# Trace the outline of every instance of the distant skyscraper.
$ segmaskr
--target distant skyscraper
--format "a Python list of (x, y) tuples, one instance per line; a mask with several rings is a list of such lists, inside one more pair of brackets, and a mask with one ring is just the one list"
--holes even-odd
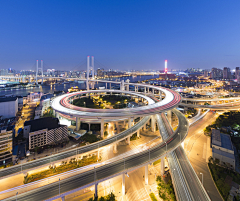
[(230, 68), (226, 67), (224, 67), (223, 72), (223, 79), (230, 79), (231, 77), (231, 73)]
[(206, 70), (204, 70), (204, 77), (208, 77), (208, 71)]
[(210, 73), (210, 78), (215, 79), (222, 79), (223, 77), (223, 70), (215, 68), (212, 68), (211, 75)]
[(235, 74), (235, 79), (239, 79), (238, 78), (240, 72), (240, 68), (239, 70), (240, 67), (236, 67)]

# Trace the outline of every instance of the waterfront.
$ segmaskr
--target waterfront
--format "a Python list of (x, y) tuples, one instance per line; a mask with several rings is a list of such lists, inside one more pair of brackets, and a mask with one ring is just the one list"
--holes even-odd
[[(67, 84), (43, 85), (38, 87), (25, 88), (21, 88), (17, 89), (13, 88), (9, 89), (0, 91), (0, 94), (1, 96), (10, 94), (18, 96), (26, 96), (31, 92), (35, 92), (52, 93), (55, 91), (63, 91), (67, 92), (68, 89), (72, 87), (77, 86), (80, 88), (78, 89), (86, 89), (85, 81), (84, 83), (72, 82), (71, 82)], [(105, 80), (111, 80), (113, 81), (117, 79), (118, 81), (121, 80), (125, 80), (125, 82), (128, 78), (130, 81), (130, 82), (134, 82), (143, 81), (143, 80), (156, 78), (159, 76), (157, 75), (144, 75), (146, 76), (142, 76), (132, 77), (133, 76), (127, 77), (121, 77), (109, 78)], [(94, 86), (96, 88), (103, 86), (105, 86), (105, 83), (99, 83)]]

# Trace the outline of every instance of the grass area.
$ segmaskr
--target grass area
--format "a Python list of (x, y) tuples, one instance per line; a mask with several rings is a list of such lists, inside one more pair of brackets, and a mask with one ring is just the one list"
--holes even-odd
[(160, 163), (161, 161), (161, 159), (158, 160), (154, 162), (153, 161), (153, 165), (156, 165)]
[(137, 133), (135, 133), (130, 137), (130, 141), (133, 141), (139, 139), (141, 137), (137, 137)]
[(169, 179), (168, 183), (166, 183), (162, 180), (161, 176), (158, 176), (156, 180), (157, 181), (159, 196), (162, 200), (167, 200), (176, 201), (176, 198), (173, 186), (172, 181), (173, 180)]
[(116, 197), (112, 192), (106, 196), (103, 197), (103, 196), (99, 198), (91, 198), (87, 201), (116, 201)]
[(155, 193), (150, 193), (149, 195), (152, 201), (157, 201), (157, 199), (155, 195), (153, 194)]
[(211, 162), (208, 163), (208, 166), (210, 170), (212, 177), (220, 193), (224, 199), (224, 200), (228, 200), (227, 199), (231, 186), (226, 182), (226, 178), (227, 176), (232, 178), (233, 181), (239, 184), (240, 184), (240, 174), (229, 169), (218, 165), (214, 160), (214, 162), (210, 160)]
[(44, 111), (44, 113), (42, 117), (51, 117), (55, 118), (54, 114), (53, 113), (53, 109), (50, 107), (48, 108)]
[(135, 101), (129, 97), (114, 95), (104, 95), (106, 96), (99, 95), (101, 96), (91, 97), (84, 97), (77, 99), (73, 100), (73, 105), (80, 106), (78, 107), (83, 107), (99, 109), (109, 109), (113, 108), (115, 109), (126, 108), (128, 102)]
[(98, 141), (102, 139), (100, 138), (99, 138), (94, 134), (89, 134), (87, 133), (81, 137), (80, 136), (80, 140), (91, 143), (97, 142)]
[(49, 166), (49, 169), (37, 173), (31, 174), (27, 174), (24, 178), (24, 184), (25, 184), (39, 180), (56, 175), (67, 171), (75, 169), (81, 167), (89, 165), (97, 162), (98, 160), (97, 156), (95, 155), (94, 155), (90, 157), (84, 156), (82, 159), (78, 160), (74, 158), (72, 158), (69, 162), (65, 161), (62, 161), (62, 164), (59, 166)]

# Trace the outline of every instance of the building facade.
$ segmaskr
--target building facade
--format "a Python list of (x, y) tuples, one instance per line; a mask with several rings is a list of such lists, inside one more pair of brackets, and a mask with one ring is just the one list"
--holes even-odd
[(229, 135), (220, 133), (220, 130), (214, 129), (213, 128), (211, 138), (212, 156), (215, 161), (217, 159), (221, 165), (225, 165), (230, 168), (235, 170), (235, 160), (234, 151), (230, 136)]
[(212, 70), (210, 74), (210, 78), (215, 79), (222, 79), (223, 77), (223, 70), (221, 69), (216, 68), (212, 68)]
[(30, 121), (25, 122), (24, 127), (24, 137), (29, 139), (29, 149), (31, 150), (35, 148), (36, 147), (41, 147), (47, 145), (58, 143), (68, 139), (68, 130), (66, 125), (61, 125), (59, 124), (59, 120), (57, 118), (45, 117), (47, 118), (42, 118)]
[(223, 72), (223, 79), (231, 79), (231, 73), (230, 68), (226, 67), (224, 67)]
[(4, 98), (0, 98), (0, 115), (4, 117), (5, 118), (15, 117), (17, 112), (18, 112), (18, 98), (16, 97), (2, 97)]
[(8, 130), (9, 129), (2, 129), (0, 135), (0, 164), (2, 164), (6, 163), (7, 160), (11, 160), (12, 158), (12, 145), (13, 131), (12, 129)]

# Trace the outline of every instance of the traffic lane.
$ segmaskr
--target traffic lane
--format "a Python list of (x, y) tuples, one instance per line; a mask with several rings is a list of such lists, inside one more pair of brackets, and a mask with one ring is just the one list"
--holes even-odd
[(197, 126), (190, 127), (190, 134), (192, 134), (191, 131), (192, 131), (196, 133), (202, 132), (198, 135), (200, 135), (195, 144), (193, 141), (189, 141), (189, 145), (194, 143), (193, 147), (189, 155), (189, 160), (191, 163), (197, 175), (198, 175), (201, 181), (202, 177), (199, 172), (203, 173), (203, 180), (204, 180), (203, 184), (209, 195), (212, 201), (217, 201), (222, 200), (222, 199), (217, 190), (215, 186), (207, 166), (206, 158), (203, 155), (203, 147), (205, 142), (207, 145), (207, 139), (208, 137), (204, 135), (203, 130), (205, 127), (215, 121), (217, 115), (213, 114), (209, 114), (209, 118), (207, 118), (203, 119), (202, 123)]
[(178, 157), (178, 159), (180, 163), (186, 179), (188, 180), (189, 187), (194, 198), (194, 200), (199, 200), (199, 198), (203, 201), (208, 200), (208, 198), (205, 193), (201, 183), (200, 183), (198, 178), (195, 173), (193, 169), (190, 167), (191, 165), (188, 160), (184, 151), (180, 146), (179, 148), (175, 150), (175, 152)]

